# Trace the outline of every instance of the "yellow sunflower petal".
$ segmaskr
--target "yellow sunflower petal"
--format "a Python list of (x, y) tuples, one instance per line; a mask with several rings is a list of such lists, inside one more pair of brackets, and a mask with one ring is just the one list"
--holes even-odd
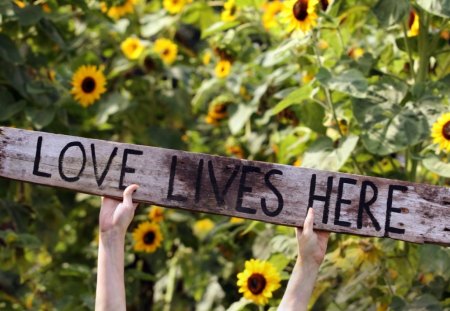
[(433, 143), (437, 144), (439, 149), (445, 152), (450, 152), (450, 112), (440, 115), (440, 118), (434, 123), (432, 127), (431, 136), (433, 140)]
[(101, 97), (101, 96), (106, 90), (106, 79), (101, 69), (99, 69), (95, 66), (90, 66), (83, 65), (75, 72), (72, 78), (72, 86), (71, 93), (78, 102), (84, 107), (86, 107), (92, 104)]
[(284, 7), (281, 16), (281, 21), (287, 26), (286, 30), (289, 32), (296, 30), (301, 30), (301, 32), (305, 33), (311, 30), (317, 23), (318, 16), (316, 13), (316, 7), (319, 0), (289, 0), (284, 3)]
[(133, 60), (138, 59), (141, 55), (144, 50), (144, 46), (141, 41), (137, 38), (131, 37), (129, 37), (121, 43), (121, 49), (124, 54), (128, 59)]
[(163, 238), (160, 228), (158, 224), (149, 222), (148, 221), (140, 224), (138, 226), (132, 233), (133, 239), (135, 243), (134, 246), (134, 250), (140, 252), (154, 253), (160, 246)]
[(245, 270), (237, 275), (238, 279), (237, 285), (239, 286), (239, 292), (242, 293), (245, 298), (250, 300), (259, 305), (265, 305), (272, 296), (274, 291), (280, 287), (280, 277), (278, 272), (272, 264), (268, 262), (252, 259), (245, 262)]
[(155, 41), (154, 46), (154, 51), (159, 54), (159, 55), (163, 61), (165, 63), (169, 65), (173, 63), (176, 59), (178, 51), (178, 49), (177, 45), (170, 40), (164, 38), (160, 38)]

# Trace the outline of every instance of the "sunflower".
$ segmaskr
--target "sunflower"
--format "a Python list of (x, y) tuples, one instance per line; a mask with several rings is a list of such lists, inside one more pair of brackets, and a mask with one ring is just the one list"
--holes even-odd
[(113, 6), (112, 6), (108, 8), (107, 4), (105, 2), (101, 2), (101, 11), (106, 14), (111, 18), (116, 20), (130, 13), (134, 13), (134, 4), (138, 1), (136, 0), (124, 0), (121, 5)]
[(193, 229), (194, 234), (198, 236), (203, 237), (213, 229), (215, 225), (213, 221), (211, 219), (207, 218), (201, 220), (199, 220), (195, 222)]
[(152, 221), (156, 223), (161, 222), (164, 218), (164, 210), (162, 207), (158, 206), (152, 206), (148, 214), (149, 219)]
[(317, 23), (318, 17), (316, 13), (315, 8), (319, 0), (289, 0), (284, 3), (284, 7), (282, 13), (282, 20), (287, 26), (287, 31), (290, 32), (294, 30), (300, 30), (305, 33), (312, 29)]
[(228, 76), (231, 70), (231, 62), (228, 60), (220, 60), (217, 64), (215, 68), (215, 73), (218, 78), (224, 78)]
[(331, 3), (333, 1), (331, 0), (320, 0), (320, 6), (323, 11), (326, 11)]
[(410, 13), (408, 23), (408, 34), (406, 34), (410, 37), (417, 36), (419, 33), (419, 17), (416, 13), (415, 11), (411, 10)]
[(235, 0), (228, 0), (224, 5), (224, 9), (221, 14), (221, 17), (222, 21), (227, 22), (234, 21), (236, 18), (238, 11), (237, 6), (236, 8)]
[(178, 51), (178, 49), (177, 45), (170, 40), (164, 38), (160, 38), (155, 41), (154, 46), (154, 51), (157, 52), (163, 61), (165, 63), (169, 65), (173, 63), (176, 59)]
[(24, 8), (26, 5), (23, 1), (17, 0), (12, 1), (20, 8)]
[(164, 9), (168, 11), (169, 13), (174, 14), (180, 13), (186, 4), (192, 2), (192, 0), (164, 0), (163, 3), (163, 5)]
[(139, 252), (140, 251), (149, 253), (153, 253), (161, 244), (163, 237), (158, 224), (145, 221), (147, 222), (140, 223), (137, 228), (133, 231), (132, 235), (135, 243), (134, 246), (134, 250)]
[(431, 135), (433, 139), (433, 143), (438, 144), (440, 149), (446, 152), (450, 152), (450, 112), (448, 112), (444, 114), (432, 125)]
[(245, 219), (236, 217), (231, 217), (229, 220), (229, 222), (233, 224), (237, 224), (241, 223), (245, 221)]
[(135, 60), (139, 58), (145, 48), (139, 39), (134, 37), (129, 37), (121, 43), (121, 49), (124, 54), (127, 58), (131, 60)]
[(239, 292), (243, 294), (245, 298), (250, 300), (259, 305), (265, 305), (272, 296), (272, 293), (280, 287), (280, 275), (273, 265), (269, 262), (252, 259), (245, 262), (245, 270), (237, 275), (238, 279), (237, 284), (239, 287)]
[(84, 107), (86, 107), (92, 104), (97, 100), (98, 100), (103, 93), (106, 92), (105, 83), (106, 85), (106, 79), (101, 69), (97, 69), (97, 67), (89, 65), (90, 66), (83, 65), (76, 71), (72, 78), (72, 86), (71, 93), (78, 102)]
[(351, 48), (348, 52), (347, 54), (352, 58), (356, 60), (357, 60), (363, 56), (365, 51), (362, 48), (358, 47), (356, 48)]
[(243, 159), (244, 157), (244, 152), (242, 148), (238, 145), (228, 145), (230, 146), (226, 146), (226, 149), (227, 153), (232, 155), (236, 157), (236, 158)]
[(209, 64), (211, 60), (212, 55), (210, 51), (206, 51), (203, 55), (202, 60), (202, 62), (205, 66)]
[(274, 27), (277, 25), (276, 16), (281, 11), (283, 7), (282, 3), (278, 0), (274, 1), (266, 2), (263, 6), (263, 10), (264, 12), (262, 16), (262, 22), (265, 29), (269, 29)]

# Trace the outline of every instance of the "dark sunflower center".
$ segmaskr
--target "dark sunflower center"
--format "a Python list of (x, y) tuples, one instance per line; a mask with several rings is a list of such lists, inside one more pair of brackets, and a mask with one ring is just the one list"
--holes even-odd
[(162, 53), (165, 57), (166, 56), (170, 54), (170, 50), (168, 49), (164, 49)]
[(327, 0), (320, 0), (320, 3), (323, 11), (326, 11), (329, 5), (329, 1)]
[(227, 108), (225, 104), (219, 104), (215, 106), (214, 109), (216, 113), (225, 113), (227, 110)]
[(96, 87), (96, 83), (94, 79), (91, 77), (85, 77), (82, 82), (81, 87), (84, 93), (90, 93), (94, 91)]
[(230, 10), (230, 15), (233, 16), (235, 15), (237, 10), (236, 11), (236, 6), (232, 6)]
[(304, 21), (308, 16), (308, 11), (307, 13), (308, 5), (308, 0), (297, 0), (293, 7), (293, 14), (296, 19), (300, 21)]
[(155, 239), (155, 233), (152, 231), (150, 231), (146, 233), (143, 238), (145, 244), (149, 245), (153, 243)]
[(416, 17), (415, 13), (412, 10), (409, 15), (408, 24), (408, 25), (409, 30), (412, 26)]
[(445, 139), (450, 140), (450, 121), (449, 121), (443, 126), (442, 133), (445, 138)]
[(258, 273), (253, 273), (248, 279), (247, 285), (249, 290), (255, 295), (262, 293), (266, 286), (266, 280), (264, 276)]

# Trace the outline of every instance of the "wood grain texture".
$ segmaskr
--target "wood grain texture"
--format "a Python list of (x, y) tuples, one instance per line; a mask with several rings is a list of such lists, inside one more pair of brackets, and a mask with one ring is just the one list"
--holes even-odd
[(192, 211), (232, 216), (291, 226), (302, 226), (309, 205), (316, 209), (315, 229), (366, 236), (385, 237), (419, 243), (433, 243), (450, 246), (450, 190), (447, 188), (401, 181), (301, 168), (283, 165), (229, 158), (146, 146), (126, 144), (78, 137), (0, 127), (0, 176), (12, 179), (68, 189), (91, 194), (121, 198), (123, 187), (135, 182), (141, 186), (134, 195), (135, 201)]

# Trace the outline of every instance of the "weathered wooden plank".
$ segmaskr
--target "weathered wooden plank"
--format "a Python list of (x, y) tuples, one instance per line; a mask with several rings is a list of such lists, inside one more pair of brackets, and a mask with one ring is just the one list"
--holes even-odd
[(301, 168), (275, 164), (244, 160), (144, 146), (119, 143), (3, 127), (0, 131), (0, 175), (7, 178), (70, 189), (91, 194), (121, 197), (122, 189), (133, 182), (141, 186), (134, 196), (137, 201), (193, 211), (240, 217), (291, 226), (302, 226), (308, 206), (316, 208), (316, 228), (336, 232), (342, 232), (366, 236), (386, 237), (420, 243), (434, 243), (450, 245), (450, 190), (447, 188), (401, 181)]

